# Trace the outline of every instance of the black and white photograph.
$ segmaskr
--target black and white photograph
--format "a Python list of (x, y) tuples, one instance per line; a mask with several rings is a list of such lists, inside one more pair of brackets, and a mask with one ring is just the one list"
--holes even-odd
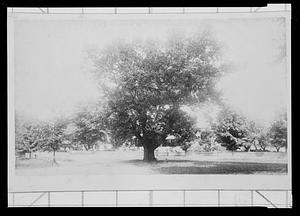
[[(123, 14), (81, 15), (8, 13), (9, 103), (9, 166), (11, 187), (20, 189), (68, 188), (95, 188), (98, 182), (101, 188), (110, 184), (118, 188), (118, 184), (137, 186), (142, 184), (160, 187), (156, 179), (175, 180), (162, 185), (185, 185), (189, 189), (193, 184), (211, 187), (216, 180), (218, 186), (236, 184), (225, 178), (236, 179), (243, 176), (244, 182), (237, 180), (237, 185), (253, 187), (261, 176), (265, 179), (258, 183), (264, 187), (280, 184), (290, 188), (291, 157), (290, 66), (290, 17), (286, 13), (233, 15), (163, 14)], [(183, 179), (198, 179), (197, 183)]]

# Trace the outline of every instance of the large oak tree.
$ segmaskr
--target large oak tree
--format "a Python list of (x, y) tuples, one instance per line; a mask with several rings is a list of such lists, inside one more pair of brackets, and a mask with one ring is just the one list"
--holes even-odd
[[(94, 73), (99, 87), (104, 95), (103, 103), (107, 101), (107, 116), (113, 140), (118, 146), (127, 140), (137, 139), (136, 145), (143, 146), (144, 152), (144, 161), (155, 161), (154, 150), (161, 145), (182, 145), (191, 140), (194, 134), (193, 129), (194, 121), (188, 114), (181, 109), (183, 105), (190, 106), (218, 98), (219, 95), (215, 89), (215, 85), (223, 70), (221, 62), (221, 46), (208, 31), (187, 36), (181, 34), (173, 35), (163, 42), (151, 40), (131, 43), (127, 42), (112, 45), (99, 52), (90, 52), (90, 58), (94, 64)], [(170, 143), (166, 138), (171, 135), (177, 138)]]

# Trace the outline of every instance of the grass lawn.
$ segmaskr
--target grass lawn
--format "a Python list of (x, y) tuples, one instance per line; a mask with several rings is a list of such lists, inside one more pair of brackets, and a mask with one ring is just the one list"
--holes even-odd
[(118, 151), (99, 151), (95, 152), (58, 152), (56, 158), (58, 165), (52, 167), (52, 153), (38, 153), (37, 159), (16, 160), (16, 175), (38, 176), (49, 175), (98, 175), (143, 174), (287, 174), (287, 157), (286, 153), (267, 152), (263, 153), (246, 152), (224, 153), (215, 153), (191, 154), (178, 156), (172, 155), (168, 156), (162, 155), (157, 155), (158, 162), (146, 163), (141, 160), (143, 155), (143, 151), (132, 151), (128, 152)]

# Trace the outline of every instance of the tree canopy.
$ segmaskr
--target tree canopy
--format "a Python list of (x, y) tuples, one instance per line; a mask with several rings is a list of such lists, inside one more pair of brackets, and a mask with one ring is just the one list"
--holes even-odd
[(75, 142), (79, 143), (84, 146), (86, 150), (90, 149), (94, 146), (97, 141), (103, 141), (107, 139), (105, 131), (107, 126), (106, 119), (102, 112), (98, 110), (93, 110), (83, 109), (76, 113), (76, 114), (73, 119), (72, 118), (75, 128), (74, 132), (73, 130), (73, 135), (71, 139), (74, 143)]
[(270, 142), (276, 149), (278, 151), (283, 147), (287, 148), (287, 117), (285, 114), (278, 119), (273, 122), (270, 127), (268, 134), (268, 136), (270, 140)]
[(117, 145), (135, 136), (138, 140), (137, 145), (144, 146), (144, 160), (148, 161), (155, 160), (154, 153), (154, 149), (163, 144), (167, 145), (166, 138), (169, 135), (174, 135), (178, 142), (172, 142), (182, 145), (190, 139), (193, 134), (192, 130), (194, 123), (191, 117), (180, 108), (184, 105), (191, 105), (217, 99), (219, 95), (215, 89), (215, 85), (218, 79), (222, 75), (221, 52), (221, 47), (208, 32), (204, 32), (189, 36), (176, 35), (171, 37), (163, 43), (155, 41), (147, 41), (143, 43), (122, 43), (109, 47), (101, 52), (92, 54), (91, 57), (95, 66), (94, 74), (98, 81), (98, 85), (100, 89), (106, 97), (107, 105), (107, 115), (113, 139), (115, 140)]
[(40, 125), (28, 124), (30, 123), (26, 123), (22, 125), (18, 125), (17, 123), (16, 132), (16, 151), (19, 152), (30, 153), (30, 157), (31, 155), (31, 153), (39, 149), (40, 147), (40, 142), (42, 138), (41, 135), (42, 131), (41, 127), (38, 126)]
[(233, 150), (233, 151), (241, 148), (245, 142), (250, 141), (249, 138), (250, 133), (247, 120), (244, 116), (235, 111), (229, 107), (224, 107), (220, 112), (218, 115), (217, 119), (217, 123), (213, 125), (213, 128), (217, 137), (217, 142), (220, 142), (222, 146), (226, 147), (227, 150)]

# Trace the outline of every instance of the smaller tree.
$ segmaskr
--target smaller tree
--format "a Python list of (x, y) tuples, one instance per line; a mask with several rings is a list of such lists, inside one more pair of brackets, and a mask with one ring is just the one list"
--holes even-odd
[(208, 152), (213, 151), (214, 151), (216, 146), (215, 147), (216, 141), (215, 143), (216, 136), (214, 132), (211, 128), (205, 128), (207, 129), (202, 129), (201, 131), (199, 144), (203, 147), (203, 150)]
[(213, 129), (216, 135), (216, 141), (218, 142), (228, 150), (235, 151), (239, 149), (244, 146), (244, 145), (247, 140), (249, 133), (247, 126), (247, 123), (246, 118), (236, 112), (232, 109), (228, 107), (224, 107), (224, 109), (220, 111), (220, 112), (217, 118), (217, 122), (216, 123), (212, 125), (212, 130)]
[(88, 150), (92, 149), (97, 141), (103, 141), (108, 138), (105, 132), (106, 126), (106, 119), (103, 113), (99, 110), (92, 111), (90, 110), (81, 110), (81, 111), (77, 113), (77, 114), (73, 120), (75, 127), (75, 129), (73, 139), (74, 142), (77, 142), (84, 146), (85, 149)]
[(245, 139), (249, 145), (249, 149), (252, 145), (255, 147), (255, 151), (266, 151), (266, 149), (269, 145), (269, 141), (268, 143), (266, 128), (260, 125), (253, 121), (249, 121), (248, 119), (247, 124), (248, 135)]
[(261, 151), (266, 151), (266, 148), (269, 146), (268, 137), (266, 133), (262, 132), (257, 138), (257, 144), (260, 148)]
[(44, 125), (43, 128), (43, 138), (42, 150), (50, 152), (53, 152), (53, 156), (52, 165), (57, 165), (56, 158), (56, 153), (60, 148), (63, 142), (64, 138), (64, 129), (65, 131), (67, 125), (66, 122), (59, 120), (54, 123), (49, 123)]
[(40, 145), (41, 137), (41, 127), (40, 129), (39, 125), (36, 125), (29, 123), (25, 123), (22, 125), (17, 127), (16, 132), (16, 151), (18, 152), (22, 152), (29, 153), (29, 158), (31, 158), (31, 154), (39, 149)]
[(287, 122), (285, 118), (280, 118), (272, 123), (268, 133), (268, 135), (271, 145), (275, 147), (277, 152), (279, 152), (280, 148), (281, 148), (285, 147), (287, 151)]
[(61, 147), (62, 148), (66, 151), (68, 148), (68, 150), (73, 149), (71, 150), (78, 149), (77, 146), (78, 144), (73, 140), (75, 140), (74, 138), (76, 134), (76, 127), (74, 123), (70, 122), (71, 123), (68, 123), (65, 129), (64, 128), (63, 139)]

